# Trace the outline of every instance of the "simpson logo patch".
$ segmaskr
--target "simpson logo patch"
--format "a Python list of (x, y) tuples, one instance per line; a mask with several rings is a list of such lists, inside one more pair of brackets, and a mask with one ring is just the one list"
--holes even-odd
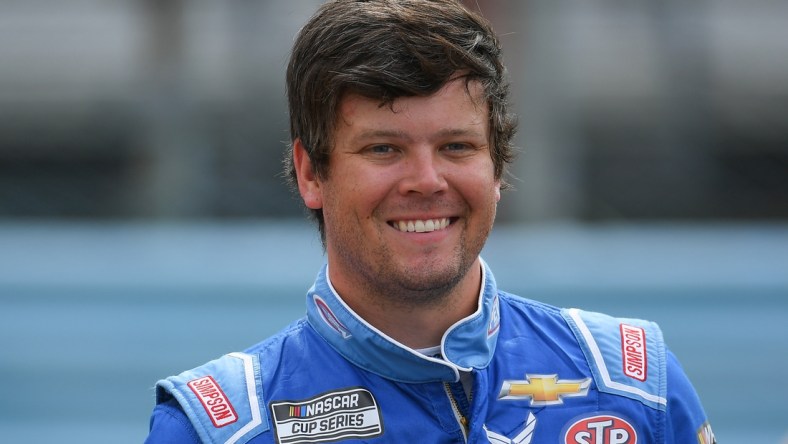
[(278, 443), (283, 444), (303, 442), (330, 442), (351, 439), (372, 438), (383, 434), (383, 426), (379, 408), (373, 395), (367, 390), (360, 388), (355, 388), (327, 393), (306, 400), (273, 402), (270, 405)]
[(220, 428), (238, 421), (238, 417), (232, 405), (220, 387), (210, 375), (190, 381), (186, 384), (196, 394), (215, 427)]
[(641, 381), (646, 381), (647, 377), (647, 359), (645, 330), (641, 328), (625, 324), (620, 324), (623, 365), (623, 370), (625, 375), (631, 378)]
[(636, 444), (638, 441), (637, 433), (633, 426), (626, 420), (618, 416), (611, 414), (601, 414), (592, 416), (584, 417), (577, 420), (567, 427), (564, 436), (564, 444)]

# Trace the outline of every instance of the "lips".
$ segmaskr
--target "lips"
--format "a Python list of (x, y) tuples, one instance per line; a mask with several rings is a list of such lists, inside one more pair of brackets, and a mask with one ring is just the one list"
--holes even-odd
[(413, 232), (422, 233), (431, 232), (444, 229), (452, 222), (449, 218), (439, 218), (437, 219), (413, 220), (405, 220), (391, 221), (390, 225), (402, 232)]

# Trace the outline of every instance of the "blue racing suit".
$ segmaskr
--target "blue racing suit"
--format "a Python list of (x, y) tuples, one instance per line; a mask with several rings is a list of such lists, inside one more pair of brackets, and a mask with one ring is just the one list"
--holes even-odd
[(453, 325), (443, 336), (439, 353), (432, 357), (396, 342), (356, 315), (333, 290), (325, 266), (307, 295), (307, 315), (274, 336), (241, 353), (233, 353), (157, 383), (157, 405), (153, 412), (147, 443), (272, 443), (363, 442), (378, 443), (657, 444), (713, 444), (714, 438), (698, 397), (674, 356), (665, 347), (659, 328), (653, 323), (575, 310), (564, 310), (499, 291), (485, 263), (477, 312)]

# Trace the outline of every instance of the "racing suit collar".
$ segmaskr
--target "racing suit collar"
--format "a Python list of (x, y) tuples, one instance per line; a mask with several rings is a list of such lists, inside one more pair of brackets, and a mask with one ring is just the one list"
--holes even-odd
[(307, 318), (311, 326), (339, 353), (352, 363), (366, 370), (395, 381), (413, 383), (440, 381), (457, 382), (461, 371), (484, 368), (491, 362), (495, 347), (500, 323), (498, 293), (494, 278), (486, 263), (481, 259), (482, 272), (482, 283), (476, 312), (452, 325), (444, 334), (441, 345), (443, 359), (429, 357), (392, 339), (357, 315), (342, 299), (333, 288), (328, 277), (328, 265), (324, 266), (307, 294)]

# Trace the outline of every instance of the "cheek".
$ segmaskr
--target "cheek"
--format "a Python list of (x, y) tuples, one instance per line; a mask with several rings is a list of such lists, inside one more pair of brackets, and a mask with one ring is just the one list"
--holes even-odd
[(333, 182), (323, 190), (324, 207), (331, 207), (331, 213), (340, 218), (347, 218), (354, 214), (356, 218), (365, 219), (369, 217), (369, 210), (380, 198), (384, 193), (380, 185), (362, 174), (337, 171), (332, 178)]
[(493, 179), (490, 175), (485, 173), (483, 169), (480, 168), (475, 170), (466, 170), (464, 174), (454, 176), (453, 184), (469, 201), (473, 201), (484, 205), (498, 203), (501, 197), (500, 181)]
[(383, 199), (396, 189), (397, 181), (397, 175), (384, 169), (379, 169), (367, 171), (363, 171), (361, 169), (348, 173), (349, 179), (343, 188), (346, 196), (360, 204), (373, 204)]

